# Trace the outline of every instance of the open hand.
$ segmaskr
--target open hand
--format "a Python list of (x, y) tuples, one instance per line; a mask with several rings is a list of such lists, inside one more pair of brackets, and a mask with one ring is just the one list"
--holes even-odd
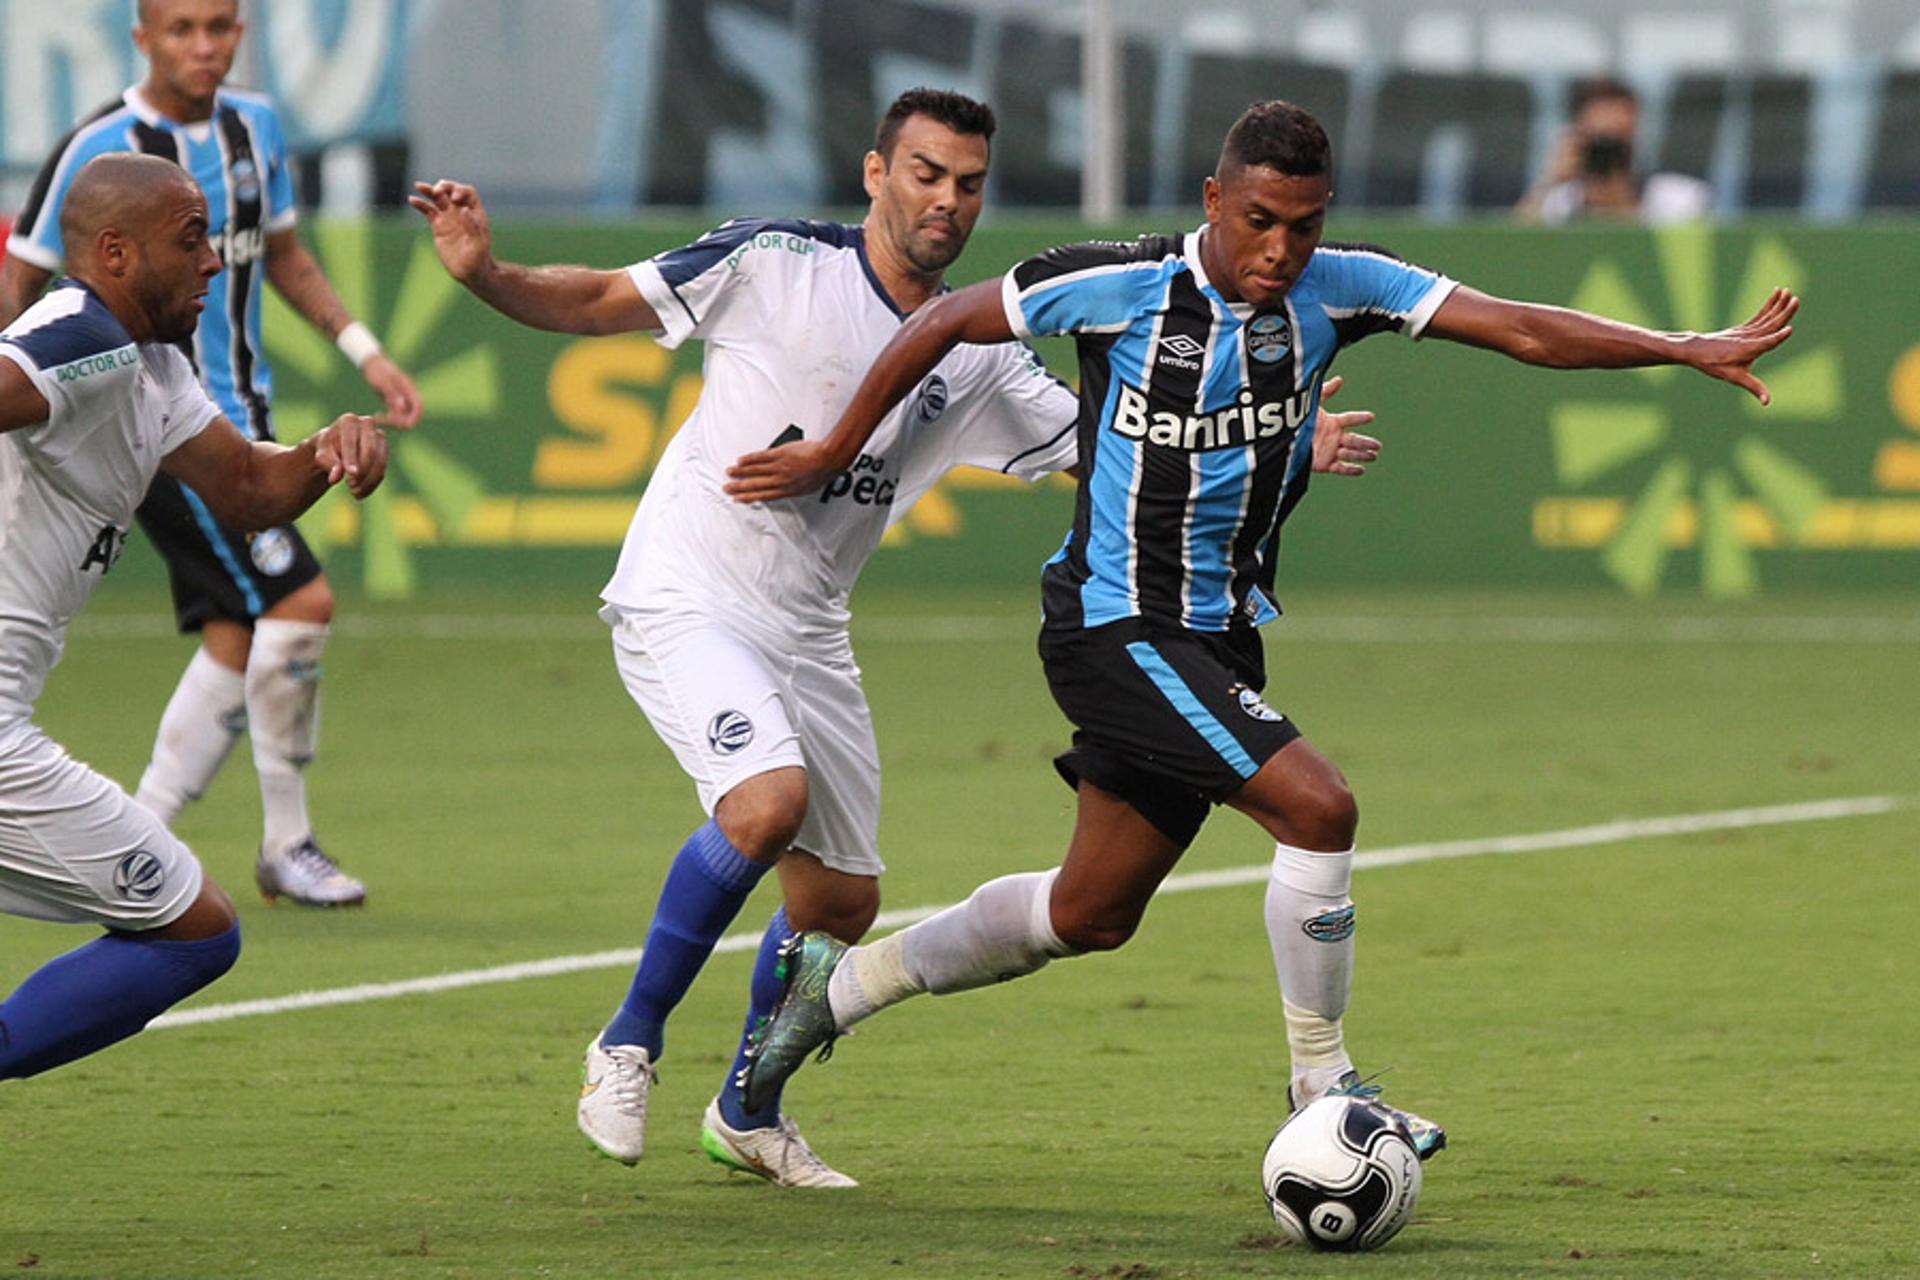
[(433, 183), (417, 182), (408, 203), (426, 218), (432, 230), (436, 250), (450, 275), (464, 283), (483, 273), (492, 260), (490, 224), (477, 190), (470, 185), (443, 179)]
[(1326, 410), (1325, 402), (1338, 394), (1344, 384), (1343, 377), (1335, 376), (1327, 379), (1323, 385), (1312, 449), (1312, 470), (1317, 473), (1357, 476), (1366, 474), (1366, 465), (1378, 460), (1383, 443), (1375, 438), (1360, 433), (1355, 429), (1373, 422), (1376, 416), (1372, 411), (1358, 410), (1336, 413)]
[(314, 437), (315, 462), (326, 474), (329, 485), (344, 481), (355, 499), (364, 499), (376, 489), (384, 478), (387, 462), (387, 442), (384, 433), (373, 418), (361, 415), (343, 414)]
[(1758, 358), (1783, 343), (1792, 333), (1790, 321), (1799, 308), (1801, 300), (1785, 288), (1776, 288), (1754, 317), (1742, 325), (1713, 333), (1690, 335), (1685, 351), (1686, 362), (1707, 375), (1746, 389), (1764, 405), (1770, 404), (1770, 394), (1764, 383), (1751, 372), (1751, 366)]
[(804, 495), (822, 489), (843, 467), (834, 463), (828, 455), (825, 442), (801, 439), (788, 444), (742, 455), (728, 470), (724, 490), (738, 503), (757, 503)]

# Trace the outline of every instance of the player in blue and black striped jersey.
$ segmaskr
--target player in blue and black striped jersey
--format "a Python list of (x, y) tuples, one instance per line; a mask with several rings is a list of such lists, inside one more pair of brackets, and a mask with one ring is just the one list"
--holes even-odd
[[(251, 439), (272, 441), (271, 379), (262, 342), (262, 283), (270, 283), (303, 318), (337, 342), (384, 404), (386, 425), (412, 427), (422, 412), (414, 384), (347, 309), (298, 237), (289, 155), (278, 115), (269, 99), (224, 85), (244, 30), (237, 0), (140, 0), (134, 41), (150, 62), (148, 77), (86, 118), (58, 144), (37, 177), (12, 232), (0, 278), (0, 325), (14, 318), (36, 299), (69, 254), (61, 233), (61, 211), (80, 168), (102, 153), (131, 152), (160, 156), (190, 171), (208, 199), (210, 241), (222, 261), (197, 330), (180, 344), (214, 403)], [(218, 521), (215, 500), (163, 473), (139, 508), (139, 522), (168, 565), (178, 625), (202, 640), (163, 716), (136, 798), (168, 824), (209, 785), (243, 730), (249, 732), (262, 796), (263, 828), (256, 878), (265, 895), (320, 906), (356, 905), (364, 899), (365, 887), (334, 864), (313, 837), (303, 774), (317, 747), (319, 680), (334, 600), (323, 571), (296, 527), (289, 524), (247, 535)]]
[[(1060, 868), (988, 882), (960, 905), (873, 944), (849, 949), (821, 935), (801, 935), (789, 960), (790, 985), (750, 1068), (747, 1101), (784, 1081), (810, 1050), (874, 1011), (916, 993), (958, 991), (1033, 971), (1055, 957), (1118, 947), (1133, 934), (1151, 897), (1217, 803), (1248, 814), (1278, 843), (1265, 905), (1293, 1060), (1288, 1102), (1295, 1108), (1331, 1092), (1378, 1093), (1355, 1073), (1341, 1034), (1353, 958), (1354, 908), (1348, 895), (1358, 810), (1342, 773), (1261, 696), (1266, 679), (1256, 627), (1277, 615), (1270, 597), (1280, 527), (1307, 491), (1316, 405), (1327, 369), (1339, 349), (1378, 331), (1447, 338), (1559, 369), (1683, 364), (1769, 399), (1750, 365), (1787, 338), (1798, 299), (1778, 289), (1749, 323), (1716, 334), (1658, 333), (1574, 311), (1492, 298), (1374, 248), (1320, 243), (1330, 198), (1331, 149), (1318, 121), (1289, 103), (1254, 105), (1231, 129), (1205, 193), (1206, 223), (1189, 234), (1055, 249), (921, 309), (888, 345), (830, 436), (741, 458), (729, 489), (739, 501), (771, 501), (810, 491), (847, 464), (882, 413), (954, 344), (1002, 342), (1034, 334), (1075, 334), (1081, 359), (1079, 466), (1083, 481), (1073, 529), (1044, 573), (1043, 661), (1054, 697), (1075, 727), (1072, 749), (1056, 763), (1079, 797), (1076, 831)], [(1445, 1143), (1440, 1127), (1403, 1112), (1423, 1158)]]

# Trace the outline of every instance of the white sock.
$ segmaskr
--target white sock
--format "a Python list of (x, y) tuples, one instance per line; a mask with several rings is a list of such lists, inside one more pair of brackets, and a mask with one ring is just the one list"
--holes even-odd
[(150, 758), (134, 799), (170, 827), (185, 804), (200, 797), (226, 760), (246, 723), (245, 675), (220, 664), (201, 647), (188, 664), (164, 712)]
[(1326, 1082), (1353, 1068), (1344, 1044), (1341, 1022), (1351, 991), (1354, 919), (1350, 890), (1353, 850), (1326, 854), (1277, 844), (1265, 901), (1265, 917), (1281, 989), (1295, 1080), (1319, 1087), (1296, 1091), (1296, 1095), (1322, 1091)]
[(245, 680), (248, 717), (264, 810), (263, 850), (271, 857), (311, 834), (303, 771), (314, 755), (318, 736), (321, 659), (329, 631), (325, 624), (261, 618), (256, 624)]
[(884, 1008), (917, 993), (949, 994), (1023, 976), (1044, 967), (1051, 959), (1073, 954), (1052, 929), (1049, 905), (1051, 890), (1059, 869), (1001, 877), (981, 886), (963, 902), (870, 945), (851, 948), (831, 978), (828, 998), (842, 1030)]

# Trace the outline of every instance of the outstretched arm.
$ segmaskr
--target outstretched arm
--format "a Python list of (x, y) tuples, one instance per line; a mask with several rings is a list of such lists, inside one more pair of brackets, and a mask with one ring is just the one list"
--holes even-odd
[(216, 418), (207, 428), (167, 454), (160, 465), (163, 471), (193, 488), (206, 502), (220, 522), (245, 532), (287, 523), (312, 505), (332, 485), (344, 481), (355, 498), (364, 498), (381, 484), (387, 464), (386, 438), (372, 418), (349, 414), (293, 447), (248, 440), (224, 417)]
[(1740, 326), (1712, 333), (1658, 332), (1565, 308), (1515, 302), (1487, 295), (1463, 286), (1453, 290), (1428, 323), (1425, 334), (1498, 351), (1523, 362), (1554, 368), (1622, 368), (1672, 364), (1685, 365), (1748, 390), (1764, 404), (1771, 403), (1767, 388), (1751, 371), (1752, 363), (1792, 335), (1790, 321), (1799, 308), (1799, 299), (1786, 289), (1776, 289), (1754, 317)]
[(814, 491), (852, 464), (887, 413), (960, 342), (980, 344), (1011, 341), (1014, 337), (1001, 302), (1001, 282), (997, 277), (939, 297), (918, 309), (883, 348), (844, 412), (827, 436), (743, 455), (728, 471), (727, 491), (737, 502), (752, 503), (797, 496)]
[[(342, 333), (355, 321), (311, 253), (300, 242), (295, 231), (290, 227), (267, 236), (266, 278), (296, 311), (330, 340), (340, 341)], [(396, 428), (412, 428), (420, 420), (422, 409), (417, 389), (411, 379), (392, 359), (379, 350), (371, 335), (362, 329), (359, 338), (372, 349), (352, 356), (370, 388), (380, 395), (385, 406), (385, 421)]]
[(478, 192), (472, 186), (443, 179), (434, 183), (417, 183), (409, 203), (429, 221), (436, 249), (447, 271), (487, 304), (520, 323), (543, 330), (589, 335), (661, 330), (663, 326), (626, 271), (560, 265), (536, 267), (497, 262), (492, 253), (490, 225)]

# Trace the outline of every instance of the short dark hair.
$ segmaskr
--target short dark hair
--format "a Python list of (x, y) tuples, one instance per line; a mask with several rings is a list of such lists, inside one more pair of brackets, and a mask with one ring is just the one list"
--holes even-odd
[(889, 107), (877, 126), (873, 150), (890, 164), (892, 152), (902, 126), (911, 116), (924, 115), (959, 134), (980, 136), (990, 144), (998, 123), (991, 106), (956, 92), (920, 86), (901, 94)]
[(1291, 177), (1310, 177), (1331, 173), (1331, 145), (1324, 128), (1310, 112), (1283, 100), (1269, 100), (1252, 104), (1231, 127), (1224, 142), (1219, 168), (1265, 166)]
[(1638, 97), (1627, 84), (1617, 78), (1606, 76), (1582, 78), (1573, 85), (1571, 100), (1572, 113), (1577, 115), (1593, 102), (1610, 101), (1622, 101), (1637, 106)]

